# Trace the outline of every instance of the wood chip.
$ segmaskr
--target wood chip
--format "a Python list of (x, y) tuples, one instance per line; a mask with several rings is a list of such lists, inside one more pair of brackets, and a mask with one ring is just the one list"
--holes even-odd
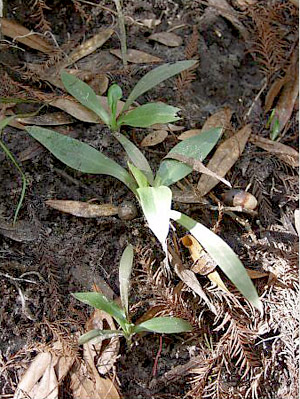
[(171, 32), (160, 32), (158, 33), (157, 33), (150, 35), (148, 39), (151, 40), (153, 40), (170, 47), (177, 47), (181, 45), (182, 45), (183, 41), (181, 37)]
[[(213, 156), (209, 162), (207, 168), (216, 173), (223, 178), (226, 174), (240, 157), (243, 151), (251, 133), (251, 126), (252, 125), (248, 124), (237, 132), (230, 138), (225, 141), (218, 147)], [(204, 196), (214, 187), (219, 183), (219, 180), (210, 176), (202, 175), (198, 183), (197, 189), (200, 195)]]
[[(141, 63), (156, 63), (164, 61), (162, 59), (152, 55), (139, 50), (132, 49), (128, 49), (127, 54), (127, 60), (128, 62), (140, 64)], [(110, 50), (111, 53), (121, 59), (122, 59), (122, 57), (121, 50), (117, 49), (113, 50)]]

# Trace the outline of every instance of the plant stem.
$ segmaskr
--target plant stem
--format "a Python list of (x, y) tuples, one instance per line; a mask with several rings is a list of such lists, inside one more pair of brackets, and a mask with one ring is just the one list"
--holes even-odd
[(126, 35), (126, 31), (125, 27), (124, 18), (122, 11), (121, 1), (119, 0), (114, 0), (116, 7), (118, 15), (118, 19), (120, 34), (121, 51), (123, 64), (124, 68), (127, 68), (128, 63), (127, 62), (127, 52)]

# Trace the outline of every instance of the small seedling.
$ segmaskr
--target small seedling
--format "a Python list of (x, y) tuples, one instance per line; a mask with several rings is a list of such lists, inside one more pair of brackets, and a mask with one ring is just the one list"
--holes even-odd
[(274, 141), (278, 138), (280, 131), (280, 125), (278, 117), (276, 115), (276, 109), (273, 109), (270, 115), (266, 124), (266, 128), (269, 129), (270, 129), (270, 139)]
[(179, 333), (191, 331), (192, 327), (188, 322), (180, 318), (172, 317), (155, 317), (136, 325), (130, 322), (129, 307), (128, 302), (130, 278), (133, 262), (133, 248), (129, 244), (124, 251), (120, 261), (119, 272), (120, 293), (122, 308), (114, 302), (108, 299), (103, 295), (97, 292), (88, 292), (74, 293), (73, 296), (84, 303), (104, 311), (114, 318), (121, 328), (121, 330), (105, 330), (95, 329), (88, 332), (79, 338), (79, 343), (83, 344), (95, 338), (101, 340), (111, 338), (115, 336), (124, 336), (129, 344), (132, 336), (138, 333), (145, 332), (168, 333)]
[[(169, 186), (179, 181), (192, 172), (192, 166), (174, 159), (164, 159), (161, 163), (155, 177), (147, 160), (139, 149), (129, 140), (117, 130), (124, 124), (132, 126), (146, 127), (156, 123), (165, 123), (179, 119), (176, 115), (178, 108), (170, 111), (167, 105), (159, 103), (150, 103), (136, 108), (132, 111), (125, 113), (137, 97), (164, 80), (190, 66), (186, 60), (173, 64), (167, 64), (159, 67), (148, 73), (139, 81), (130, 94), (118, 118), (116, 113), (117, 102), (121, 97), (121, 89), (116, 85), (111, 86), (108, 93), (108, 103), (111, 111), (110, 115), (99, 105), (99, 101), (96, 95), (90, 87), (73, 76), (63, 72), (62, 77), (63, 82), (69, 92), (75, 96), (83, 105), (97, 113), (102, 119), (114, 132), (114, 136), (124, 148), (130, 160), (128, 164), (129, 172), (124, 168), (95, 149), (87, 144), (50, 130), (39, 127), (27, 127), (26, 130), (55, 156), (67, 165), (84, 173), (97, 174), (104, 174), (115, 177), (124, 183), (135, 195), (141, 206), (149, 227), (160, 242), (167, 255), (167, 249), (166, 240), (169, 232), (170, 218), (189, 230), (232, 282), (251, 304), (262, 312), (262, 305), (255, 288), (243, 265), (235, 253), (222, 239), (207, 228), (189, 217), (177, 211), (171, 209), (172, 192)], [(186, 139), (174, 146), (172, 150), (167, 154), (167, 158), (178, 155), (199, 161), (203, 161), (216, 144), (220, 137), (222, 128), (213, 128), (196, 136)]]

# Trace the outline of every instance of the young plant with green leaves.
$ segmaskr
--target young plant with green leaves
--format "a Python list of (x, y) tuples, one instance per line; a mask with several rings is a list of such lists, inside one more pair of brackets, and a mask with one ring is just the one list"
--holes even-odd
[(129, 314), (129, 294), (130, 278), (133, 262), (133, 247), (129, 244), (124, 251), (121, 258), (119, 268), (119, 272), (120, 294), (122, 306), (118, 306), (114, 301), (108, 299), (103, 295), (97, 292), (86, 292), (74, 293), (73, 296), (84, 303), (104, 311), (114, 318), (121, 328), (121, 330), (105, 330), (95, 329), (87, 332), (79, 338), (79, 343), (83, 344), (93, 339), (107, 339), (116, 336), (124, 336), (129, 343), (133, 335), (143, 332), (169, 333), (179, 333), (191, 331), (192, 327), (188, 322), (180, 318), (172, 317), (155, 317), (146, 321), (136, 325), (131, 322)]
[[(145, 156), (135, 145), (117, 130), (113, 133), (115, 138), (121, 143), (130, 160), (128, 164), (129, 171), (124, 168), (89, 145), (51, 130), (38, 127), (27, 127), (29, 134), (41, 143), (61, 161), (70, 167), (85, 173), (110, 175), (122, 181), (135, 195), (140, 204), (149, 226), (160, 242), (163, 248), (167, 252), (166, 242), (169, 230), (170, 220), (172, 219), (188, 230), (195, 237), (232, 282), (251, 304), (262, 312), (262, 305), (255, 288), (242, 263), (230, 247), (218, 236), (201, 224), (186, 215), (171, 209), (172, 197), (171, 185), (182, 179), (192, 172), (192, 167), (175, 159), (163, 159), (155, 176)], [(125, 112), (137, 97), (164, 80), (178, 72), (176, 64), (164, 65), (155, 69), (144, 76), (137, 84), (129, 96), (119, 117), (116, 117), (116, 109), (117, 99), (121, 97), (118, 89), (112, 88), (108, 99), (111, 111), (110, 115), (102, 113), (102, 118), (110, 126), (119, 127), (123, 124), (146, 127), (154, 123), (175, 121), (179, 118), (175, 115), (156, 113), (151, 114), (143, 111), (147, 104), (127, 113)], [(179, 156), (199, 161), (203, 161), (216, 144), (221, 134), (221, 128), (214, 128), (193, 137), (187, 139), (175, 145), (166, 158)], [(84, 105), (96, 112), (95, 98), (85, 88), (90, 86), (84, 85), (80, 90), (76, 90), (77, 99)], [(131, 113), (140, 111), (139, 118), (133, 118)], [(74, 80), (74, 89), (78, 82)]]

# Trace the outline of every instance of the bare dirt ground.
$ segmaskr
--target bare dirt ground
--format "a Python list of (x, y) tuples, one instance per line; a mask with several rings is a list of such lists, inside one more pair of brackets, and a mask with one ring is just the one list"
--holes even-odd
[[(298, 204), (298, 164), (293, 149), (298, 149), (298, 101), (294, 86), (298, 76), (294, 71), (298, 61), (298, 8), (290, 1), (191, 1), (169, 0), (129, 1), (123, 3), (127, 35), (127, 46), (160, 58), (162, 63), (186, 59), (199, 59), (198, 67), (189, 73), (166, 81), (139, 99), (140, 103), (159, 100), (181, 108), (180, 131), (169, 131), (166, 140), (152, 147), (140, 147), (154, 168), (177, 142), (179, 134), (189, 129), (200, 129), (208, 118), (226, 107), (232, 111), (231, 121), (226, 125), (223, 142), (247, 124), (251, 124), (251, 134), (243, 152), (226, 175), (233, 187), (251, 192), (259, 200), (255, 212), (239, 212), (225, 208), (221, 198), (226, 188), (221, 182), (196, 203), (174, 201), (174, 208), (183, 211), (219, 234), (234, 250), (249, 270), (264, 306), (264, 316), (250, 307), (223, 275), (224, 282), (235, 296), (235, 301), (203, 276), (198, 276), (199, 282), (218, 311), (216, 317), (193, 291), (181, 285), (175, 273), (167, 278), (159, 274), (163, 252), (148, 228), (140, 210), (133, 220), (125, 221), (115, 216), (96, 218), (80, 218), (52, 209), (44, 203), (48, 199), (90, 200), (117, 205), (130, 200), (138, 207), (134, 197), (122, 183), (108, 176), (85, 175), (65, 166), (32, 139), (20, 124), (7, 126), (2, 133), (1, 139), (17, 159), (28, 181), (28, 186), (19, 216), (20, 224), (11, 224), (21, 190), (21, 177), (4, 152), (0, 152), (0, 267), (1, 285), (0, 398), (12, 398), (22, 376), (37, 354), (45, 351), (56, 355), (53, 342), (61, 342), (60, 354), (67, 353), (77, 365), (84, 363), (82, 348), (77, 345), (78, 334), (83, 332), (92, 311), (69, 295), (73, 292), (92, 290), (95, 284), (108, 296), (119, 298), (118, 263), (127, 242), (136, 248), (130, 303), (134, 321), (146, 314), (171, 314), (189, 320), (194, 326), (193, 333), (173, 335), (148, 334), (136, 337), (130, 350), (121, 339), (119, 350), (112, 355), (111, 370), (101, 377), (112, 381), (122, 398), (286, 398), (298, 398), (298, 238), (295, 214)], [(116, 31), (102, 46), (70, 66), (85, 72), (89, 84), (99, 91), (99, 82), (118, 82), (126, 96), (137, 80), (158, 64), (134, 59), (125, 70), (121, 60), (109, 51), (120, 48), (118, 21), (113, 1), (100, 1), (98, 6), (79, 0), (47, 1), (27, 1), (13, 0), (5, 5), (5, 18), (40, 34), (56, 51), (43, 52), (17, 40), (21, 33), (2, 23), (0, 66), (2, 84), (0, 88), (0, 116), (37, 112), (41, 115), (50, 115), (58, 110), (48, 105), (50, 99), (65, 97), (65, 92), (51, 80), (62, 59), (87, 40), (107, 28)], [(126, 167), (124, 152), (105, 127), (71, 118), (72, 123), (49, 127), (87, 142)], [(69, 371), (59, 382), (57, 398), (88, 398), (87, 392), (74, 394)], [(174, 47), (149, 38), (154, 33), (168, 31), (176, 34), (180, 40)], [(151, 129), (124, 128), (124, 133), (138, 146)], [(273, 129), (267, 125), (274, 108), (281, 128), (273, 141), (269, 139)], [(196, 187), (200, 175), (194, 171), (184, 182), (184, 187)], [(180, 254), (186, 267), (192, 266), (189, 254), (181, 247)], [(101, 394), (95, 389), (93, 398), (118, 398), (106, 392)], [(179, 230), (169, 240), (177, 243), (186, 232)], [(268, 146), (258, 145), (257, 136), (266, 139)]]

